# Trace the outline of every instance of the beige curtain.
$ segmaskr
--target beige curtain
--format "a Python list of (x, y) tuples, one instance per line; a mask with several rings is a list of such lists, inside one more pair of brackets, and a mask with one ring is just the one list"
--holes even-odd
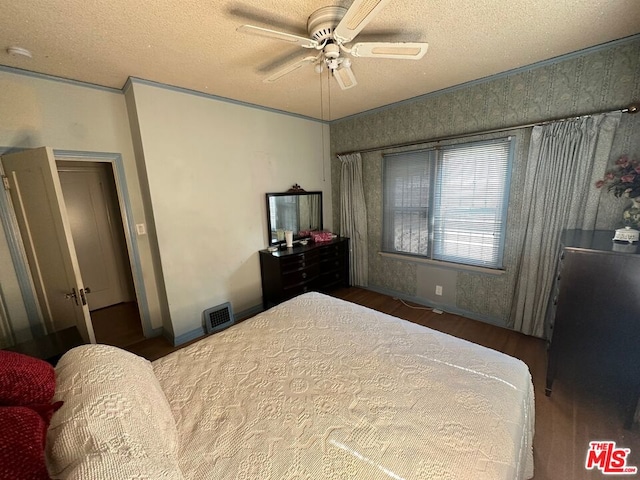
[(363, 186), (361, 154), (357, 153), (346, 155), (338, 156), (341, 162), (340, 234), (350, 238), (350, 285), (368, 286), (368, 249), (367, 226), (367, 217)]
[(594, 229), (600, 191), (594, 187), (595, 182), (604, 175), (610, 154), (613, 139), (621, 114), (617, 112), (551, 123), (533, 128), (526, 168), (522, 215), (523, 223), (519, 240), (520, 252), (516, 273), (515, 289), (509, 322), (513, 328), (524, 333), (540, 337), (545, 336), (545, 322), (548, 317), (549, 301), (555, 275), (562, 231), (566, 229)]

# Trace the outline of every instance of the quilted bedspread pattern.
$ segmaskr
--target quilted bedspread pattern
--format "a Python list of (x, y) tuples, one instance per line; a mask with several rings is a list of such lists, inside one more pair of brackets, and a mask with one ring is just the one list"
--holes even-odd
[(311, 292), (154, 362), (152, 366), (169, 402), (176, 421), (179, 438), (179, 465), (185, 478), (200, 479), (464, 479), (523, 479), (532, 477), (533, 391), (528, 368), (522, 362), (506, 355), (348, 302)]

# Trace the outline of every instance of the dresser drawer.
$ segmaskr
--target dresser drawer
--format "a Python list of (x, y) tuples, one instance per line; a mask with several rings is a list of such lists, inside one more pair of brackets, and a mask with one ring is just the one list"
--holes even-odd
[(308, 292), (315, 291), (316, 289), (313, 284), (313, 282), (305, 282), (305, 283), (294, 285), (283, 289), (282, 294), (281, 300), (285, 300)]
[(320, 262), (335, 260), (339, 260), (343, 259), (346, 254), (346, 243), (344, 244), (333, 244), (324, 246), (319, 249)]
[(283, 271), (282, 278), (282, 285), (284, 289), (288, 289), (297, 285), (311, 282), (318, 276), (319, 266), (317, 263), (309, 264), (305, 262), (306, 266), (293, 270)]
[(347, 281), (346, 276), (344, 269), (339, 269), (329, 272), (322, 272), (317, 278), (317, 289), (321, 291), (329, 291), (335, 288), (347, 285)]
[(326, 292), (334, 288), (348, 286), (349, 270), (348, 244), (349, 240), (345, 238), (339, 238), (326, 243), (311, 243), (307, 245), (296, 245), (292, 248), (270, 252), (266, 250), (260, 251), (260, 257), (263, 297), (263, 305), (265, 309), (301, 294), (312, 291), (319, 291)]
[(280, 260), (280, 267), (283, 275), (284, 275), (301, 270), (313, 265), (317, 265), (318, 261), (318, 253), (315, 251), (311, 251), (303, 253), (288, 256)]
[(327, 273), (341, 270), (344, 266), (344, 257), (343, 255), (333, 258), (327, 258), (323, 259), (320, 263), (320, 267), (321, 271)]

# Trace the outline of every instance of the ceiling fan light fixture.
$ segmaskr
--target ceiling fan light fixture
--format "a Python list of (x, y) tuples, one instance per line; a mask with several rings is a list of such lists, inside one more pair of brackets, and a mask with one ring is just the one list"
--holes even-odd
[(326, 58), (325, 61), (326, 64), (328, 69), (332, 71), (336, 70), (339, 67), (340, 63), (338, 59), (334, 58)]

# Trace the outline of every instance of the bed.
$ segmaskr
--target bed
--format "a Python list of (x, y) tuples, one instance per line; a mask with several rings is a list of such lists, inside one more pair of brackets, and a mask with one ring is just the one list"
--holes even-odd
[(53, 416), (47, 435), (47, 467), (52, 478), (247, 479), (527, 479), (533, 476), (534, 396), (527, 365), (505, 354), (348, 302), (317, 293), (307, 293), (151, 363), (128, 352), (104, 345), (81, 346), (67, 353), (58, 363), (55, 401), (65, 402)]

